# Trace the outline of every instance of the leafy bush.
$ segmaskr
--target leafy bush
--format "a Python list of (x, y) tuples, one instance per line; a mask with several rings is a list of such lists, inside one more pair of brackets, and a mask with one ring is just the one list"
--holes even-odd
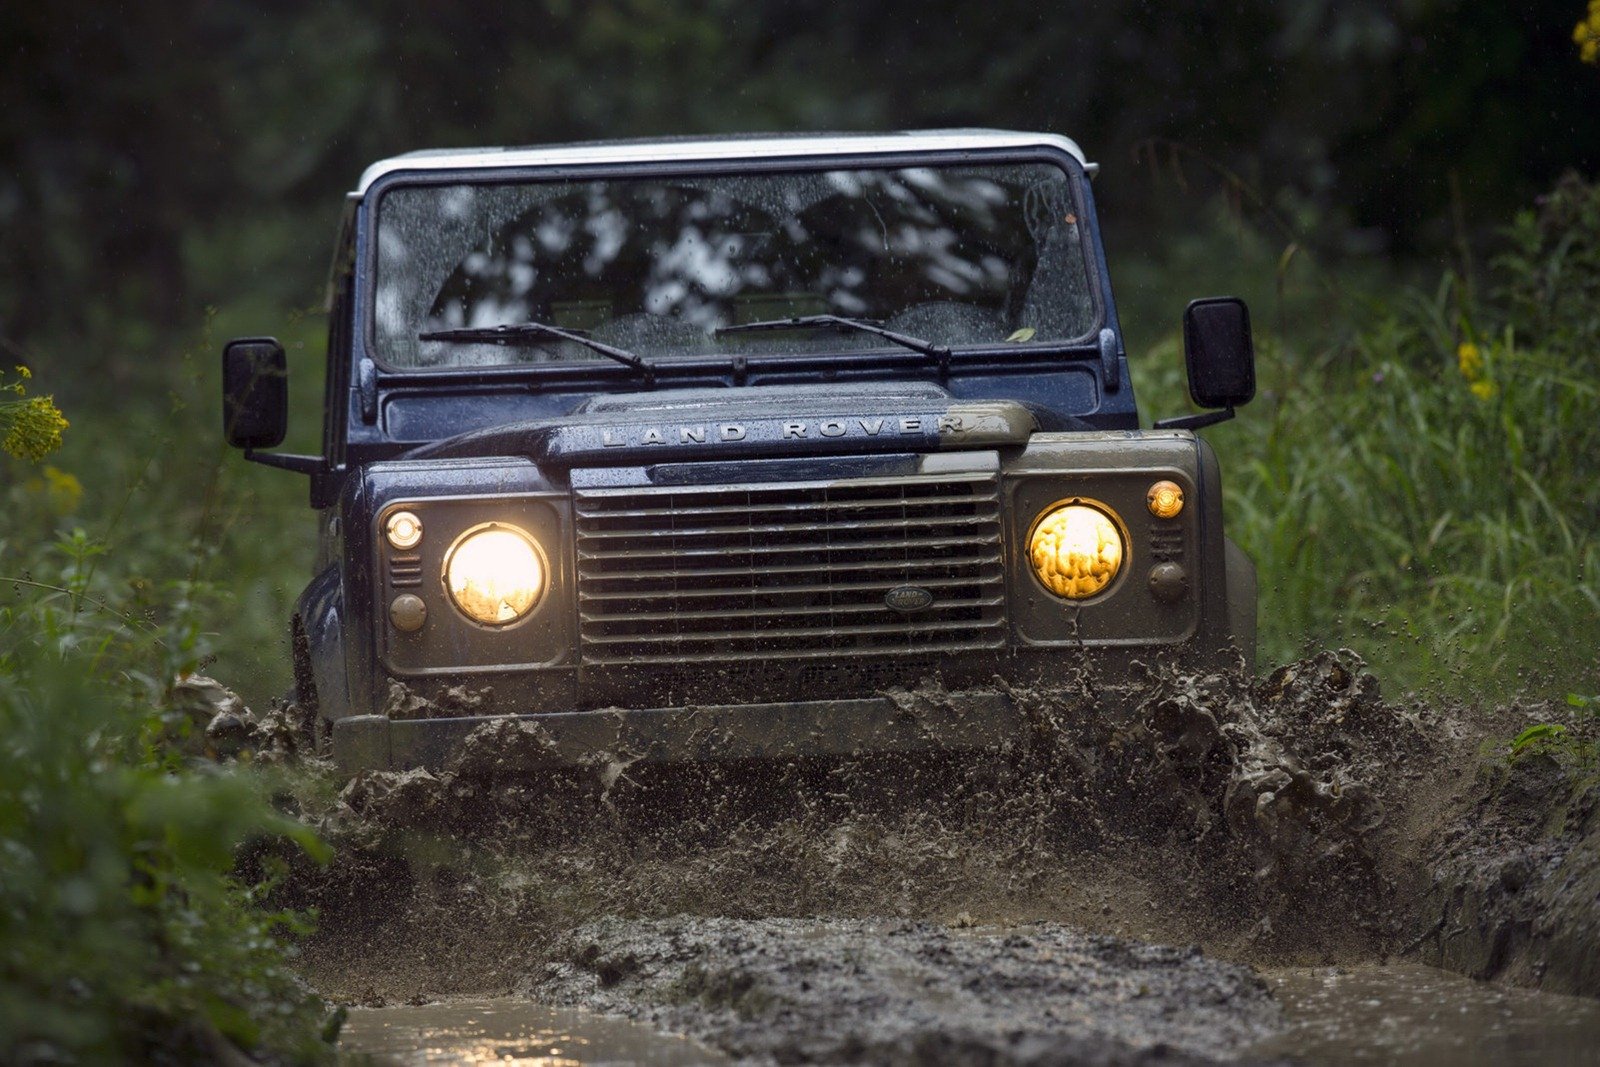
[(287, 969), (282, 936), (297, 929), (291, 916), (263, 911), (255, 904), (258, 890), (230, 878), (235, 848), (250, 837), (275, 832), (312, 844), (299, 824), (270, 812), (258, 783), (241, 774), (186, 771), (150, 754), (141, 742), (158, 724), (149, 717), (140, 723), (108, 693), (104, 682), (75, 673), (70, 659), (50, 670), (7, 675), (0, 686), (0, 971), (0, 1060), (54, 1062), (65, 1056), (88, 1062), (174, 1061), (215, 1062), (226, 1044), (304, 1062), (322, 1057), (320, 1003)]
[(226, 601), (194, 576), (153, 580), (140, 576), (149, 560), (136, 547), (117, 554), (74, 524), (84, 491), (74, 476), (50, 466), (39, 473), (11, 461), (6, 538), (0, 541), (0, 923), (0, 1062), (218, 1062), (239, 1048), (266, 1060), (309, 1063), (331, 1056), (320, 1034), (323, 1005), (288, 969), (287, 938), (299, 929), (299, 919), (260, 906), (267, 884), (248, 884), (234, 875), (236, 851), (249, 841), (286, 840), (319, 854), (322, 847), (304, 826), (272, 809), (269, 778), (251, 768), (224, 767), (197, 757), (208, 708), (183, 706), (170, 689), (173, 679), (194, 671), (208, 654), (205, 625)]

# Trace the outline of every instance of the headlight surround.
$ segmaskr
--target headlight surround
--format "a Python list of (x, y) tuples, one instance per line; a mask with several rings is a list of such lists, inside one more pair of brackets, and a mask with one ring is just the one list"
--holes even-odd
[(1043, 510), (1035, 520), (1028, 539), (1028, 558), (1041, 584), (1055, 595), (1072, 600), (1088, 599), (1106, 590), (1120, 573), (1127, 554), (1126, 539), (1115, 513), (1108, 506), (1086, 498), (1072, 498), (1055, 503)]
[(543, 551), (531, 535), (514, 525), (488, 522), (463, 533), (452, 546), (444, 561), (444, 584), (452, 603), (469, 619), (484, 626), (503, 627), (525, 618), (538, 603), (548, 585), (548, 568)]

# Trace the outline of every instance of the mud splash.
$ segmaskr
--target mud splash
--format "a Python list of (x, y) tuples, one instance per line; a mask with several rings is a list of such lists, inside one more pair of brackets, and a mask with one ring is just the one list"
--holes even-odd
[[(893, 918), (983, 924), (1050, 920), (1105, 934), (1195, 945), (1240, 960), (1306, 964), (1376, 958), (1411, 941), (1429, 875), (1424, 822), (1438, 816), (1430, 788), (1450, 782), (1467, 736), (1452, 719), (1424, 705), (1386, 703), (1358, 657), (1343, 651), (1295, 663), (1256, 683), (1239, 675), (1151, 673), (1138, 706), (1119, 710), (1084, 677), (1060, 689), (1007, 689), (1030, 729), (999, 754), (664, 768), (604, 758), (591, 767), (529, 776), (518, 759), (545, 743), (536, 727), (491, 723), (470, 739), (453, 768), (443, 772), (364, 773), (307, 814), (337, 846), (332, 867), (298, 871), (285, 902), (319, 907), (324, 933), (306, 948), (311, 973), (322, 987), (360, 999), (507, 988), (556, 953), (563, 933), (602, 916)], [(892, 695), (908, 710), (954, 698), (930, 682)]]
[[(1543, 705), (1495, 710), (1385, 698), (1356, 655), (1341, 651), (1290, 664), (1264, 679), (1151, 670), (1133, 705), (1102, 692), (1090, 676), (1053, 689), (996, 686), (1024, 715), (1028, 730), (995, 753), (664, 767), (609, 753), (580, 768), (529, 773), (551, 740), (538, 726), (499, 720), (477, 730), (448, 770), (308, 777), (297, 803), (336, 848), (329, 867), (298, 866), (282, 889), (283, 905), (318, 908), (321, 932), (304, 945), (304, 971), (328, 995), (371, 1006), (450, 994), (510, 994), (615, 1013), (673, 1028), (758, 1059), (828, 1056), (851, 1062), (1111, 1063), (1245, 1058), (1275, 1009), (1222, 959), (1260, 966), (1360, 965), (1402, 957), (1559, 990), (1600, 994), (1600, 789), (1595, 772), (1600, 716)], [(960, 699), (932, 681), (888, 694), (914, 719)], [(1193, 1035), (1145, 1024), (1145, 998), (1206, 1022)], [(1526, 724), (1554, 722), (1546, 740), (1509, 753), (1506, 741)], [(1066, 1003), (1097, 1025), (1066, 1025), (1048, 1013)], [(1133, 994), (1101, 997), (1116, 975), (1138, 976)], [(929, 1024), (909, 1031), (883, 1027), (908, 1012)]]

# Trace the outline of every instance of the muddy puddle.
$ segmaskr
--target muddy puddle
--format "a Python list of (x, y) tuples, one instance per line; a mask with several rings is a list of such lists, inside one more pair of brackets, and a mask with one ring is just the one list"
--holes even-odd
[[(1371, 1064), (1428, 1067), (1439, 1065), (1518, 1067), (1600, 1063), (1600, 1002), (1479, 982), (1420, 964), (1282, 969), (1264, 975), (1274, 997), (1283, 1007), (1277, 1033), (1210, 1062), (1292, 1062), (1314, 1067)], [(598, 1064), (655, 1067), (736, 1062), (709, 1047), (627, 1020), (579, 1009), (550, 1007), (520, 999), (449, 999), (438, 1003), (352, 1010), (340, 1046), (353, 1060), (407, 1067), (498, 1063), (535, 1067), (585, 1067)], [(1082, 1046), (1064, 1040), (1062, 1052)]]
[(1275, 995), (1283, 1005), (1288, 1029), (1251, 1050), (1253, 1055), (1280, 1056), (1315, 1065), (1388, 1064), (1421, 1067), (1440, 1065), (1518, 1067), (1600, 1063), (1600, 1002), (1477, 981), (1417, 963), (1352, 967), (1279, 970), (1266, 975)]
[(573, 1009), (554, 1008), (508, 998), (461, 998), (426, 1004), (352, 1009), (343, 1027), (340, 1048), (351, 1060), (381, 1067), (445, 1067), (449, 1065), (501, 1064), (516, 1067), (574, 1067), (594, 1065), (636, 1065), (640, 1067), (682, 1067), (730, 1062), (717, 1052), (680, 1037), (664, 1034), (643, 1025)]

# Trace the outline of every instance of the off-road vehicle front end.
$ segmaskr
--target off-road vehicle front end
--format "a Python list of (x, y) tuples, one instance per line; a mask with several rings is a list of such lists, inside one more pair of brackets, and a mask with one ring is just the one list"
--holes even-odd
[(322, 531), (317, 564), (291, 624), (299, 698), (346, 767), (444, 766), (469, 734), (490, 724), (527, 748), (529, 764), (608, 757), (689, 760), (1008, 745), (1024, 732), (1004, 685), (1056, 684), (1084, 670), (1109, 694), (1158, 658), (1207, 667), (1254, 656), (1255, 571), (1223, 533), (1218, 461), (1193, 431), (1250, 399), (1255, 384), (1247, 313), (1234, 299), (1191, 303), (1184, 321), (1192, 396), (1210, 411), (1140, 430), (1084, 157), (1070, 141), (1051, 135), (959, 131), (901, 135), (738, 138), (411, 154), (374, 165), (348, 200), (332, 276), (323, 453), (312, 457), (270, 453), (285, 433), (284, 351), (269, 338), (233, 341), (224, 352), (225, 430), (251, 459), (307, 474)]

